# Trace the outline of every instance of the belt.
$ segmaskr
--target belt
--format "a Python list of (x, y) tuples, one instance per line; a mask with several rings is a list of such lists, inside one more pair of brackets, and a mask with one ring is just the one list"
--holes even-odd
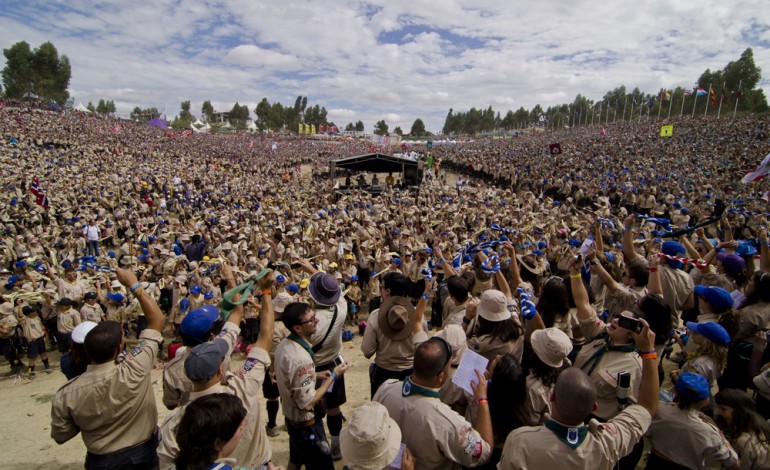
[(285, 418), (285, 420), (286, 424), (292, 427), (297, 428), (304, 428), (312, 426), (316, 423), (316, 419), (315, 418), (311, 418), (310, 420), (299, 422), (290, 420)]

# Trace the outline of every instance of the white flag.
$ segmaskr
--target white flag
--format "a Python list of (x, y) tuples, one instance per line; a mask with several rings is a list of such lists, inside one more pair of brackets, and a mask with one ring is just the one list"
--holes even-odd
[(742, 183), (747, 184), (758, 180), (769, 174), (770, 174), (770, 154), (768, 154), (755, 170), (746, 174), (741, 181)]

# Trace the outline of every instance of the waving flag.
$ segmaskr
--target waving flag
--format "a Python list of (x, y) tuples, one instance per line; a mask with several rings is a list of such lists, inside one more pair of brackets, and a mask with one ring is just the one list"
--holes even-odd
[(40, 185), (39, 180), (37, 176), (35, 176), (30, 184), (29, 189), (30, 192), (37, 197), (41, 194), (42, 187), (41, 189)]
[(699, 86), (698, 86), (696, 91), (696, 95), (699, 96), (704, 96), (708, 94), (706, 90), (705, 90)]
[(770, 174), (770, 154), (768, 154), (754, 171), (748, 173), (742, 178), (741, 183), (747, 184), (758, 180)]
[(712, 107), (715, 107), (716, 105), (716, 100), (715, 93), (713, 89), (710, 89), (709, 91), (709, 95)]

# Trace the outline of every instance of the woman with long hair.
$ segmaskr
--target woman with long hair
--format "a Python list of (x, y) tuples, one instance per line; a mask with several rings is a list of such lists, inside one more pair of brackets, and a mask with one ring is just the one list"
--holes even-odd
[(241, 401), (237, 396), (224, 393), (217, 393), (195, 399), (186, 406), (183, 416), (177, 428), (176, 437), (179, 449), (175, 462), (176, 470), (233, 470), (226, 459), (233, 451), (239, 442), (243, 429), (246, 410)]
[(718, 425), (740, 456), (741, 462), (741, 469), (749, 469), (770, 468), (770, 427), (765, 419), (755, 411), (755, 404), (751, 397), (744, 391), (735, 389), (727, 389), (719, 392), (714, 398), (717, 408), (715, 420)]
[(688, 354), (687, 359), (681, 369), (673, 370), (670, 374), (672, 382), (676, 382), (677, 378), (684, 372), (695, 372), (706, 378), (713, 392), (717, 387), (717, 380), (722, 374), (727, 363), (727, 348), (730, 342), (730, 337), (726, 329), (717, 323), (711, 322), (695, 323), (687, 321), (686, 326), (690, 333), (690, 339), (697, 347), (694, 353)]

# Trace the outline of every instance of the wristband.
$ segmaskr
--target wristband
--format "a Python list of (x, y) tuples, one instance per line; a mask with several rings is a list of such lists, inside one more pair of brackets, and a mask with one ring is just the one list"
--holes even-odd
[(760, 245), (763, 245), (768, 246), (768, 241), (760, 241)]
[(468, 317), (464, 317), (463, 316), (462, 321), (464, 324), (468, 324), (470, 323), (470, 319), (466, 318)]
[(578, 274), (570, 274), (569, 277), (571, 279), (579, 279), (581, 278), (581, 274), (577, 273)]
[(653, 354), (657, 354), (657, 352), (654, 348), (653, 350), (647, 351), (641, 351), (640, 354), (648, 354), (646, 355)]
[(488, 399), (486, 398), (479, 398), (481, 399), (477, 399), (476, 402), (477, 405), (486, 404), (488, 405)]
[(631, 226), (624, 226), (624, 229), (627, 230), (633, 230), (633, 227)]
[(642, 354), (640, 355), (643, 360), (645, 359), (652, 360), (656, 360), (658, 356), (657, 355), (656, 353), (652, 353), (648, 354)]
[(526, 246), (524, 245), (520, 245), (519, 248), (521, 250), (525, 250), (526, 248)]
[(129, 288), (129, 290), (132, 294), (137, 288), (141, 287), (141, 285), (142, 284), (138, 283)]
[(423, 293), (421, 297), (422, 299), (429, 300), (431, 299), (431, 296), (425, 293)]
[(272, 290), (270, 289), (265, 289), (261, 291), (261, 294), (264, 296), (268, 296), (272, 294)]
[(333, 381), (335, 381), (339, 378), (338, 377), (334, 372), (331, 372), (330, 378), (331, 377)]
[(444, 258), (442, 258), (438, 260), (437, 264), (441, 264), (446, 262), (446, 259)]
[(649, 268), (646, 270), (650, 273), (653, 273), (658, 272), (658, 268)]

